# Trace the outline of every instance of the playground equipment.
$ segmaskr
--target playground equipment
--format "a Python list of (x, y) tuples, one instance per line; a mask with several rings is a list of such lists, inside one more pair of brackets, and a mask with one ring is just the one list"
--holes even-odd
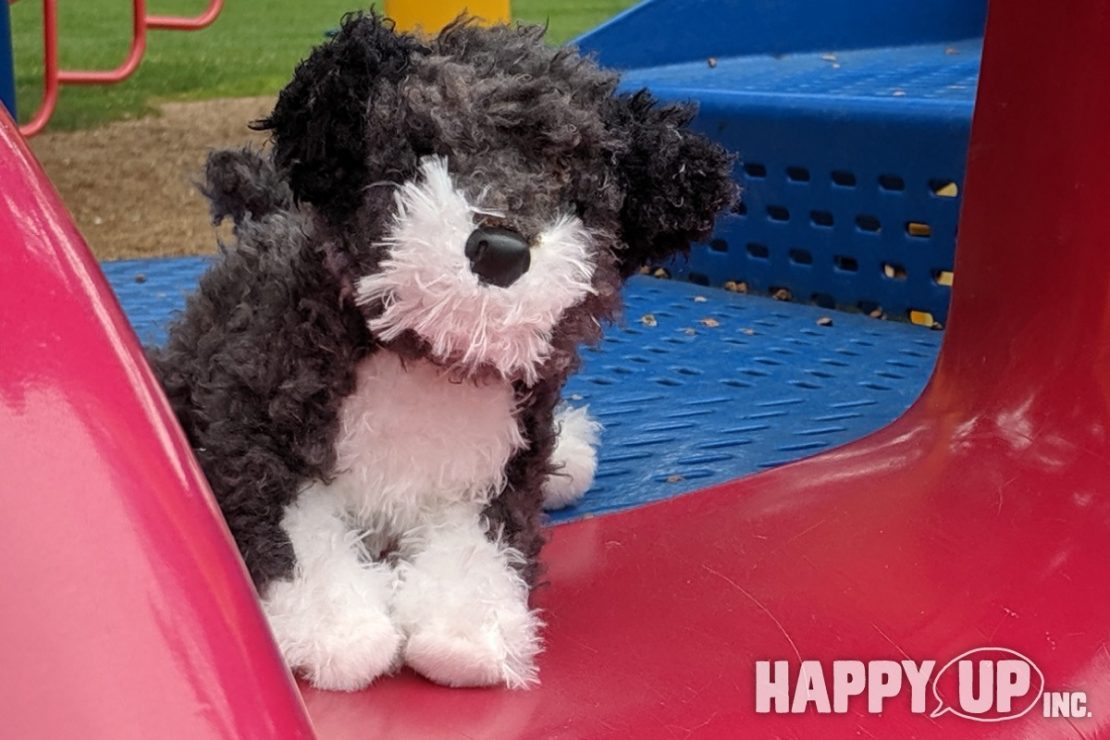
[(196, 463), (108, 285), (11, 118), (0, 113), (0, 180), (4, 182), (0, 227), (7, 247), (0, 251), (0, 333), (5, 338), (0, 365), (0, 456), (4, 460), (6, 500), (19, 511), (3, 527), (0, 582), (20, 595), (17, 608), (5, 609), (0, 621), (0, 641), (10, 660), (23, 667), (2, 676), (5, 734), (20, 738), (105, 737), (311, 737), (306, 718), (255, 602), (256, 597)]
[(509, 0), (472, 0), (463, 4), (455, 0), (384, 0), (383, 10), (385, 15), (393, 19), (399, 29), (409, 31), (418, 30), (423, 33), (434, 34), (456, 18), (464, 11), (486, 23), (508, 22), (511, 17)]
[[(984, 726), (957, 717), (912, 715), (905, 694), (878, 716), (859, 706), (846, 714), (755, 714), (754, 661), (853, 658), (948, 660), (971, 648), (1003, 645), (1028, 655), (1043, 672), (1047, 691), (1085, 691), (1091, 717), (1046, 718), (1040, 709), (990, 728), (994, 736), (1104, 736), (1110, 696), (1110, 593), (1102, 586), (1110, 564), (1110, 397), (1105, 390), (1110, 323), (1105, 287), (1110, 281), (1101, 215), (1110, 192), (1110, 142), (1103, 129), (1110, 107), (1110, 18), (1100, 0), (1078, 0), (1062, 15), (1049, 0), (1013, 0), (991, 6), (965, 182), (946, 168), (963, 201), (950, 319), (933, 377), (910, 410), (876, 434), (807, 460), (657, 504), (555, 527), (547, 554), (549, 586), (537, 594), (548, 624), (541, 687), (529, 692), (449, 690), (403, 674), (353, 696), (301, 690), (318, 737), (514, 737), (981, 736)], [(0, 121), (0, 177), (8, 184), (0, 212), (0, 331), (8, 340), (0, 370), (0, 447), (12, 492), (0, 544), (2, 580), (18, 596), (3, 613), (0, 647), (18, 669), (2, 678), (6, 727), (16, 736), (311, 737), (304, 710), (270, 644), (244, 573), (120, 308), (8, 119)], [(695, 361), (669, 362), (670, 345), (633, 312), (626, 347), (587, 358), (587, 372), (613, 381), (579, 386), (595, 403), (701, 369)], [(811, 309), (644, 278), (633, 285), (637, 305), (680, 342), (699, 341), (664, 314), (721, 300), (722, 318), (768, 304), (767, 316)], [(848, 325), (874, 346), (895, 336), (867, 337), (865, 325), (936, 340), (937, 332), (825, 312), (836, 330)], [(641, 396), (620, 399), (607, 422), (619, 444), (637, 407), (666, 404)], [(760, 413), (708, 392), (700, 379), (685, 387), (688, 413), (703, 399), (738, 416)], [(649, 362), (631, 381), (596, 361), (613, 351)], [(802, 188), (768, 164), (766, 177), (747, 173), (751, 205), (763, 187)], [(664, 449), (700, 436), (693, 416), (670, 417)], [(779, 366), (750, 359), (730, 379), (770, 385)], [(903, 177), (908, 195), (912, 178), (886, 166), (855, 171), (859, 183), (890, 171)], [(697, 443), (725, 442), (729, 432), (716, 428)], [(782, 118), (806, 103), (784, 95)], [(867, 102), (874, 120), (896, 103)], [(850, 194), (822, 184), (849, 211)], [(825, 168), (804, 162), (813, 183)], [(131, 278), (145, 267), (109, 268)], [(773, 328), (743, 320), (758, 335)], [(652, 466), (641, 456), (624, 467)]]
[(924, 3), (842, 0), (823, 3), (789, 0), (759, 12), (757, 3), (714, 3), (697, 0), (649, 0), (579, 39), (582, 48), (595, 51), (603, 64), (626, 69), (625, 89), (648, 87), (660, 98), (699, 102), (698, 125), (744, 157), (740, 176), (746, 193), (741, 208), (721, 221), (711, 243), (695, 250), (691, 261), (673, 266), (677, 277), (718, 287), (731, 280), (768, 295), (785, 290), (797, 300), (929, 325), (947, 320), (957, 219), (981, 44), (986, 2), (953, 0)]
[(44, 86), (42, 98), (35, 115), (20, 129), (24, 136), (30, 137), (40, 132), (47, 124), (56, 106), (60, 86), (64, 84), (86, 85), (115, 83), (126, 79), (137, 69), (143, 58), (146, 46), (146, 31), (152, 29), (192, 31), (203, 29), (216, 20), (222, 8), (223, 0), (209, 0), (206, 10), (195, 17), (183, 17), (148, 15), (146, 11), (146, 0), (132, 0), (132, 38), (127, 58), (114, 70), (65, 70), (59, 68), (57, 45), (57, 0), (43, 0)]

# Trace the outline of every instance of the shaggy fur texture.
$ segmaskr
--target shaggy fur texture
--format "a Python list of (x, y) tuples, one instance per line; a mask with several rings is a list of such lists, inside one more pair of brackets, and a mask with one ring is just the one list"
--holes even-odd
[(602, 425), (590, 418), (587, 407), (579, 408), (562, 407), (556, 414), (557, 442), (552, 455), (553, 472), (544, 485), (544, 508), (551, 510), (563, 508), (575, 503), (585, 494), (592, 483), (597, 466), (596, 448)]
[[(345, 17), (339, 33), (304, 60), (261, 128), (273, 132), (273, 152), (223, 151), (210, 156), (204, 185), (215, 221), (233, 220), (236, 240), (208, 272), (152, 360), (227, 518), (288, 662), (320, 687), (358, 689), (402, 661), (442, 684), (533, 683), (540, 622), (527, 606), (527, 591), (538, 575), (543, 501), (564, 504), (587, 488), (595, 465), (596, 426), (580, 411), (555, 412), (565, 380), (578, 366), (578, 346), (599, 340), (602, 323), (616, 317), (622, 277), (709, 234), (714, 218), (735, 196), (729, 155), (687, 127), (693, 112), (682, 106), (659, 106), (647, 94), (617, 95), (617, 77), (571, 49), (546, 47), (539, 27), (480, 28), (463, 19), (427, 42), (400, 33), (372, 13)], [(481, 283), (471, 271), (463, 249), (472, 230), (492, 226), (511, 230), (531, 245), (531, 269), (505, 288)]]

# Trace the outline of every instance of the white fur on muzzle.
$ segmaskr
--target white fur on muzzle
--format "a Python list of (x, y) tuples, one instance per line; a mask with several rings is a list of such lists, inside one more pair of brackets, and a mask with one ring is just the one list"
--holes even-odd
[(539, 368), (550, 353), (552, 332), (565, 312), (594, 291), (591, 282), (594, 270), (590, 233), (576, 216), (558, 215), (534, 240), (530, 269), (508, 288), (483, 284), (472, 271), (463, 249), (480, 215), (498, 215), (470, 203), (454, 185), (445, 159), (431, 156), (421, 161), (420, 176), (397, 189), (395, 219), (381, 246), (388, 251), (377, 272), (360, 278), (357, 299), (363, 305), (380, 303), (382, 312), (369, 322), (369, 328), (381, 340), (390, 341), (411, 330), (428, 343), (434, 360), (466, 374), (490, 366), (506, 378), (523, 380), (530, 385), (537, 381)]

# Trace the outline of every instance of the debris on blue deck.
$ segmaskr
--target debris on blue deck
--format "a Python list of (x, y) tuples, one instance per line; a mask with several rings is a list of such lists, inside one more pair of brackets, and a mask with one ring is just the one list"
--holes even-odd
[[(609, 328), (600, 347), (584, 351), (584, 369), (568, 383), (565, 396), (573, 405), (587, 404), (604, 427), (596, 485), (579, 504), (552, 517), (557, 521), (622, 509), (680, 494), (807, 456), (860, 437), (894, 419), (918, 396), (933, 366), (942, 333), (902, 323), (884, 321), (673, 281), (638, 276), (631, 279), (625, 291), (626, 313), (622, 325)], [(202, 257), (108, 262), (102, 266), (134, 328), (145, 344), (163, 341), (168, 320), (194, 288), (207, 263)]]

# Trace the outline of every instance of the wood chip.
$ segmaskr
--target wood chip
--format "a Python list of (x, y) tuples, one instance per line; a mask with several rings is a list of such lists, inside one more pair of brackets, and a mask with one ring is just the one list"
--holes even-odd
[(886, 319), (885, 315), (881, 307), (879, 307), (874, 309), (868, 314), (871, 318), (880, 319)]
[(674, 474), (667, 476), (666, 481), (668, 483), (675, 483), (683, 481), (684, 477), (680, 475)]
[(205, 199), (191, 184), (210, 150), (253, 143), (262, 146), (267, 135), (251, 133), (243, 122), (266, 116), (274, 107), (273, 96), (160, 104), (160, 114), (73, 131), (47, 130), (29, 142), (96, 257), (100, 260), (171, 255), (216, 253), (216, 242)]
[(697, 331), (693, 328), (688, 327), (683, 329), (683, 333), (690, 336), (698, 334), (697, 333)]
[(727, 291), (739, 293), (748, 293), (748, 287), (746, 283), (729, 280), (723, 284), (723, 288)]
[(692, 298), (695, 303), (704, 303), (708, 301), (708, 297), (697, 295)]
[(720, 322), (716, 319), (712, 318), (704, 318), (699, 321), (702, 325), (708, 328), (715, 328), (720, 326)]
[(657, 326), (657, 321), (653, 314), (645, 314), (640, 318), (640, 322), (645, 326), (649, 327), (653, 327)]
[(910, 310), (909, 315), (911, 323), (921, 326), (931, 327), (936, 323), (931, 313), (926, 311), (914, 310)]
[(753, 329), (749, 328), (744, 328), (740, 330), (744, 335), (752, 336), (756, 333)]
[(959, 50), (954, 47), (946, 47), (944, 51), (945, 55), (957, 55), (960, 53)]
[(649, 275), (652, 273), (652, 269), (649, 265), (645, 265), (640, 267), (639, 274), (644, 275)]
[(707, 57), (707, 64), (709, 68), (716, 68), (718, 63), (716, 57)]
[(662, 268), (657, 268), (652, 273), (654, 277), (661, 279), (670, 279), (670, 273), (666, 269)]
[(833, 325), (833, 319), (827, 316), (823, 316), (818, 318), (816, 322), (818, 326), (828, 327)]
[(783, 301), (788, 301), (792, 300), (792, 294), (788, 289), (784, 288), (779, 288), (772, 293), (772, 297), (776, 300)]
[(954, 182), (948, 182), (935, 190), (935, 194), (939, 197), (953, 198), (957, 196), (959, 191), (958, 185)]

